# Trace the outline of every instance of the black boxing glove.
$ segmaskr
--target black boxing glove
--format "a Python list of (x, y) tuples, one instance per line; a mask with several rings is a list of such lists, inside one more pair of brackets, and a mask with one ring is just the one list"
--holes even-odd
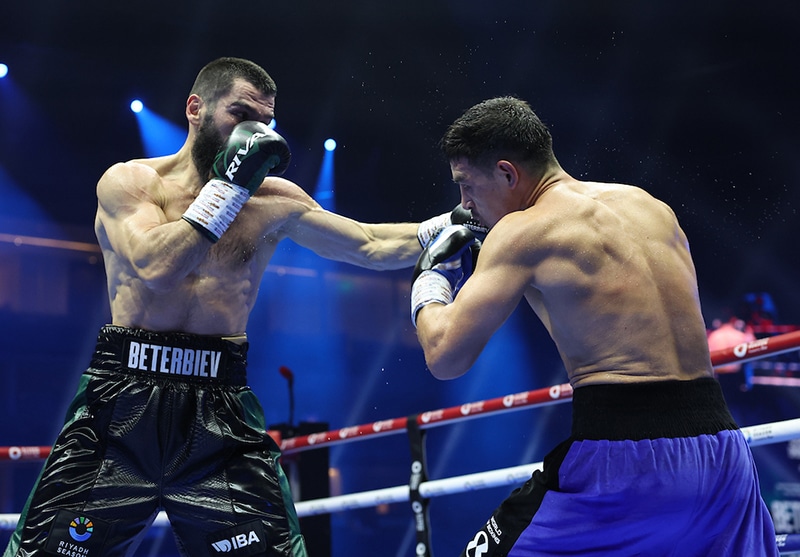
[(471, 211), (458, 204), (451, 212), (436, 216), (421, 222), (418, 228), (417, 236), (420, 243), (423, 248), (427, 248), (445, 227), (452, 225), (464, 225), (472, 232), (478, 240), (482, 242), (489, 230), (473, 217)]
[(419, 310), (430, 303), (438, 303), (446, 305), (452, 302), (460, 289), (472, 273), (481, 243), (465, 225), (452, 225), (445, 228), (428, 247), (424, 249), (417, 262), (412, 276), (411, 309), (412, 322), (416, 327), (416, 317)]
[(287, 143), (283, 137), (263, 123), (254, 121), (247, 121), (239, 124), (234, 128), (224, 147), (217, 155), (211, 171), (215, 177), (205, 184), (196, 198), (181, 217), (191, 224), (211, 241), (215, 243), (228, 228), (247, 200), (260, 186), (267, 174), (281, 174), (286, 170), (291, 158), (291, 153)]
[(219, 179), (248, 189), (251, 194), (256, 191), (267, 174), (280, 175), (287, 169), (291, 159), (291, 152), (285, 139), (265, 124), (255, 121), (246, 121), (235, 126), (225, 146), (217, 155), (211, 172)]

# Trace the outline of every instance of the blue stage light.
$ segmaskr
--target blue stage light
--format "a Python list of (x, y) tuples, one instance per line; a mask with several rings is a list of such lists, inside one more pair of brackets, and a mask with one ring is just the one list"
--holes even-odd
[(130, 106), (131, 110), (135, 113), (139, 113), (143, 110), (144, 106), (141, 100), (136, 99), (131, 102)]
[(328, 138), (324, 143), (324, 148), (328, 151), (333, 151), (335, 150), (337, 145), (335, 140), (331, 138)]
[(0, 79), (5, 77), (8, 73), (8, 67), (5, 63), (0, 63)]

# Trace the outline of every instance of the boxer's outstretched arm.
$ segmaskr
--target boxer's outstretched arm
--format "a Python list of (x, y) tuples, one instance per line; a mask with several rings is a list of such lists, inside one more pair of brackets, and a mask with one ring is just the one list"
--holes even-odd
[(323, 257), (375, 270), (384, 270), (404, 268), (413, 266), (421, 252), (421, 246), (417, 237), (418, 223), (363, 223), (316, 207), (304, 214), (295, 224), (289, 236), (292, 240)]
[(273, 205), (280, 203), (286, 206), (280, 211), (288, 215), (281, 227), (282, 235), (323, 257), (375, 270), (386, 270), (410, 267), (414, 265), (422, 250), (418, 236), (419, 223), (365, 223), (325, 210), (296, 184), (279, 178), (267, 178), (267, 186), (260, 193), (269, 196), (267, 202)]

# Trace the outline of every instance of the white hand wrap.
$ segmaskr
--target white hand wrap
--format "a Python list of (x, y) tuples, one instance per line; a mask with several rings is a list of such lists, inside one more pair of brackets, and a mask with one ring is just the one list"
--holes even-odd
[(418, 311), (423, 307), (431, 303), (438, 303), (446, 305), (452, 303), (453, 299), (452, 287), (448, 279), (440, 273), (431, 270), (427, 270), (422, 272), (414, 282), (412, 286), (411, 297), (411, 308), (412, 322), (416, 329), (416, 319)]
[(432, 241), (446, 227), (452, 224), (451, 213), (446, 213), (431, 218), (421, 222), (418, 228), (417, 236), (420, 243), (423, 248), (427, 248)]
[(250, 196), (250, 192), (245, 188), (219, 180), (215, 179), (205, 184), (198, 195), (182, 216), (186, 220), (206, 234), (212, 242), (216, 242), (228, 228), (234, 219)]

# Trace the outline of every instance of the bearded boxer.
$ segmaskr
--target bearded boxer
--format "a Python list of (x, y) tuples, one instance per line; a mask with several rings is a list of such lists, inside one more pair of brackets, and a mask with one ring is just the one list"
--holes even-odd
[(778, 556), (774, 527), (761, 495), (749, 446), (732, 418), (712, 370), (695, 273), (686, 238), (670, 208), (638, 187), (575, 180), (557, 163), (549, 131), (524, 100), (506, 97), (487, 100), (469, 109), (448, 128), (441, 142), (464, 206), (488, 229), (473, 274), (467, 252), (474, 247), (468, 236), (446, 228), (419, 258), (412, 289), (412, 318), (431, 373), (441, 380), (459, 377), (469, 370), (487, 343), (524, 298), (545, 325), (560, 352), (574, 392), (572, 434), (544, 458), (544, 467), (502, 502), (460, 554), (467, 557), (587, 555)]
[(95, 353), (81, 380), (63, 426), (3, 557), (57, 554), (108, 557), (131, 556), (160, 509), (167, 513), (182, 555), (197, 556), (233, 551), (233, 555), (306, 556), (306, 551), (286, 479), (278, 463), (279, 449), (266, 432), (262, 407), (246, 383), (247, 323), (262, 276), (279, 242), (287, 237), (322, 256), (375, 270), (394, 269), (413, 265), (423, 245), (453, 221), (470, 224), (469, 214), (460, 208), (422, 223), (365, 224), (325, 211), (296, 184), (277, 176), (290, 164), (290, 149), (284, 139), (268, 127), (275, 114), (276, 84), (262, 68), (246, 59), (222, 58), (209, 63), (198, 75), (185, 105), (189, 135), (176, 154), (115, 164), (98, 180), (95, 228), (107, 274), (112, 323), (99, 331)]

